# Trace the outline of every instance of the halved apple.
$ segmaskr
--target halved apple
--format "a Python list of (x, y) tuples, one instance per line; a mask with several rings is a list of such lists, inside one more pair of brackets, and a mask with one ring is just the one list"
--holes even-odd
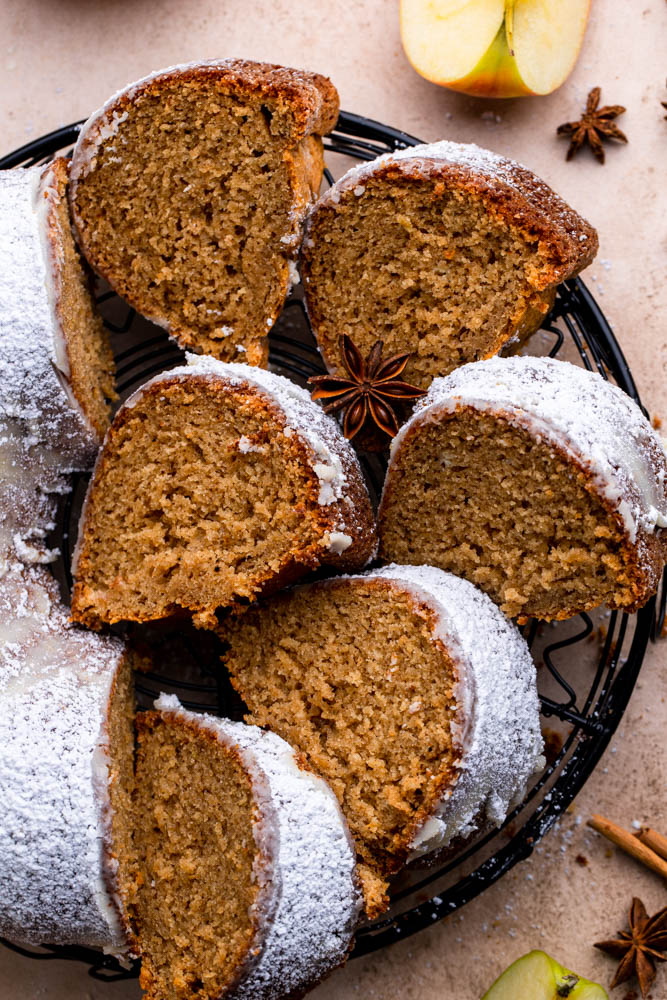
[(602, 987), (566, 969), (544, 952), (535, 950), (515, 961), (496, 981), (481, 1000), (561, 1000), (566, 997), (570, 1000), (608, 1000), (608, 995)]
[(418, 73), (434, 83), (469, 94), (486, 97), (510, 97), (549, 94), (563, 83), (573, 68), (580, 50), (589, 14), (590, 0), (400, 0), (400, 20), (402, 43), (409, 60)]

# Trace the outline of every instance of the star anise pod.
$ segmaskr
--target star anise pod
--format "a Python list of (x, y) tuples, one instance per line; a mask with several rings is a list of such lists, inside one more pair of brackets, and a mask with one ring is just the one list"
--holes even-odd
[(642, 995), (645, 999), (656, 976), (656, 962), (667, 961), (667, 907), (663, 907), (659, 912), (649, 918), (642, 901), (635, 897), (632, 901), (629, 917), (629, 931), (621, 931), (617, 939), (597, 943), (593, 946), (621, 961), (610, 985), (611, 990), (636, 975)]
[(595, 87), (590, 92), (587, 99), (586, 110), (579, 121), (565, 123), (559, 126), (557, 130), (558, 135), (570, 136), (570, 144), (566, 156), (566, 160), (571, 160), (587, 139), (595, 158), (604, 165), (605, 155), (603, 144), (603, 139), (614, 139), (627, 143), (628, 139), (613, 120), (626, 111), (623, 106), (617, 105), (598, 107), (600, 99), (601, 91), (599, 87)]
[(343, 377), (331, 374), (311, 377), (308, 381), (316, 386), (312, 394), (313, 399), (326, 399), (330, 401), (323, 408), (328, 413), (343, 410), (343, 432), (348, 439), (354, 438), (370, 418), (375, 428), (392, 439), (400, 429), (396, 410), (401, 404), (424, 396), (426, 391), (397, 378), (403, 371), (411, 355), (407, 353), (394, 355), (386, 359), (382, 359), (383, 341), (379, 340), (374, 344), (365, 360), (356, 346), (347, 334), (340, 338), (341, 357), (347, 374)]

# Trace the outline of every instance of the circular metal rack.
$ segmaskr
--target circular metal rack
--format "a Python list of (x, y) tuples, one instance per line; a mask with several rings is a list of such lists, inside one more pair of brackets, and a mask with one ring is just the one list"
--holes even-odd
[[(400, 940), (436, 922), (467, 903), (531, 853), (537, 843), (567, 808), (592, 772), (615, 731), (632, 692), (649, 640), (658, 637), (664, 622), (667, 587), (664, 580), (659, 594), (634, 616), (602, 610), (550, 625), (531, 620), (522, 628), (536, 662), (548, 764), (500, 829), (486, 829), (473, 839), (455, 845), (427, 863), (411, 865), (393, 881), (389, 913), (359, 928), (353, 956), (363, 955)], [(128, 637), (141, 648), (144, 643), (158, 667), (135, 675), (139, 706), (147, 707), (161, 690), (176, 692), (185, 706), (241, 719), (244, 708), (219, 667), (219, 640), (181, 625), (177, 632), (154, 627), (133, 627)], [(585, 285), (578, 278), (561, 284), (554, 307), (540, 331), (529, 339), (523, 353), (556, 356), (579, 364), (615, 382), (641, 406), (631, 372), (608, 323)], [(183, 353), (160, 329), (145, 321), (109, 290), (99, 286), (97, 299), (111, 336), (117, 368), (117, 387), (121, 401), (153, 374), (182, 363)], [(297, 285), (270, 335), (270, 366), (303, 386), (309, 376), (324, 371)], [(342, 111), (335, 131), (325, 139), (328, 165), (339, 173), (353, 163), (417, 144), (420, 140), (379, 123)], [(45, 946), (41, 949), (28, 949), (3, 941), (6, 946), (37, 959), (63, 958), (87, 962), (92, 977), (109, 980), (138, 975), (137, 965), (125, 970), (112, 958), (84, 948)], [(54, 569), (67, 596), (71, 582), (69, 556), (86, 484), (85, 477), (78, 477), (62, 506), (54, 540), (64, 554)], [(37, 164), (70, 150), (81, 126), (77, 123), (55, 131), (0, 159), (0, 169)], [(387, 459), (361, 452), (359, 457), (375, 502), (381, 489)], [(326, 169), (326, 183), (333, 183), (333, 173)]]

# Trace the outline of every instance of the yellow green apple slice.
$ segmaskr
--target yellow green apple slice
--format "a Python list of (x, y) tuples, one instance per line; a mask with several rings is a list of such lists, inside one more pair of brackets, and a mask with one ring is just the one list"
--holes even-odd
[(400, 0), (401, 38), (408, 58), (417, 72), (433, 82), (473, 95), (491, 97), (509, 97), (548, 94), (562, 84), (574, 66), (582, 43), (589, 12), (590, 0)]
[(518, 959), (500, 976), (481, 1000), (564, 1000), (608, 1000), (608, 995), (602, 987), (566, 969), (544, 952), (535, 950)]

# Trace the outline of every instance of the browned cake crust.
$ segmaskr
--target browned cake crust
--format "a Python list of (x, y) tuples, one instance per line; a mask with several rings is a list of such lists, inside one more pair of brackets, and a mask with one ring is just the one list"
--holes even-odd
[(262, 63), (231, 59), (173, 67), (149, 76), (115, 96), (84, 125), (72, 159), (70, 200), (79, 243), (90, 264), (135, 308), (170, 331), (181, 345), (223, 359), (266, 365), (268, 333), (282, 306), (289, 288), (289, 262), (299, 244), (304, 213), (319, 190), (323, 167), (321, 135), (335, 126), (338, 113), (338, 95), (330, 80), (318, 74)]
[(302, 270), (309, 316), (329, 370), (340, 371), (339, 336), (346, 332), (366, 353), (376, 339), (383, 338), (387, 352), (413, 351), (405, 376), (426, 388), (434, 376), (445, 375), (463, 363), (495, 355), (510, 339), (525, 338), (537, 329), (554, 300), (556, 285), (587, 267), (597, 253), (597, 232), (540, 179), (519, 164), (473, 146), (445, 142), (408, 149), (352, 169), (319, 199), (308, 218), (302, 252)]
[[(376, 542), (374, 518), (358, 461), (336, 425), (305, 393), (279, 376), (257, 371), (275, 395), (251, 385), (244, 374), (255, 370), (202, 358), (196, 365), (160, 376), (142, 388), (114, 419), (96, 466), (81, 521), (72, 602), (72, 619), (94, 628), (121, 620), (150, 621), (186, 611), (207, 627), (217, 624), (216, 609), (243, 605), (289, 584), (322, 564), (345, 570), (360, 568), (373, 556)], [(309, 440), (302, 431), (307, 421), (317, 434)], [(288, 410), (295, 392), (300, 411)], [(337, 461), (341, 469), (332, 480)]]
[(94, 304), (91, 287), (91, 276), (77, 249), (71, 229), (68, 201), (68, 161), (60, 156), (46, 167), (42, 176), (41, 192), (46, 204), (45, 235), (50, 271), (52, 301), (61, 339), (57, 346), (65, 355), (69, 386), (84, 414), (101, 441), (110, 421), (110, 402), (117, 398), (114, 387), (114, 362), (107, 332)]

